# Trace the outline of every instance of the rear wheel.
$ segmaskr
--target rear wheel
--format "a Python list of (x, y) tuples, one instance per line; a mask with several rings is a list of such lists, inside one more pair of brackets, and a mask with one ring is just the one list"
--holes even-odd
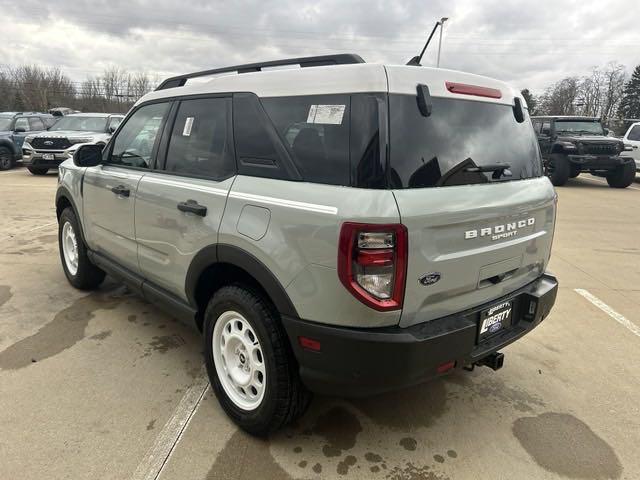
[(606, 179), (610, 187), (615, 188), (626, 188), (634, 182), (636, 173), (634, 162), (630, 162), (623, 165), (618, 166), (615, 170), (610, 173), (606, 174)]
[(291, 422), (306, 410), (311, 397), (299, 379), (296, 363), (275, 309), (272, 304), (250, 289), (242, 285), (232, 285), (219, 289), (210, 301), (205, 314), (204, 325), (204, 344), (205, 361), (211, 384), (220, 404), (230, 418), (244, 430), (255, 435), (264, 436)]
[(49, 169), (48, 168), (40, 167), (28, 167), (29, 172), (33, 174), (34, 175), (46, 175)]
[(14, 167), (13, 153), (6, 147), (0, 147), (0, 170), (8, 170)]
[(546, 166), (546, 172), (551, 181), (554, 186), (561, 186), (566, 184), (570, 176), (570, 166), (568, 158), (564, 155), (560, 154), (551, 154)]
[(62, 213), (59, 220), (59, 229), (58, 236), (60, 256), (64, 272), (68, 280), (74, 287), (84, 290), (91, 290), (96, 288), (101, 284), (105, 277), (105, 272), (100, 269), (93, 264), (88, 257), (87, 250), (82, 238), (78, 221), (72, 208), (68, 207)]

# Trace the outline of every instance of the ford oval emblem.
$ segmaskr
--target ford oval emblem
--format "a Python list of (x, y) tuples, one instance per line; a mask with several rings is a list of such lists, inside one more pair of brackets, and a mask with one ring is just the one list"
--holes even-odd
[(45, 143), (44, 144), (48, 146), (54, 145), (52, 144), (55, 142), (48, 140), (43, 142)]
[(418, 278), (420, 284), (424, 286), (429, 286), (434, 284), (440, 280), (441, 278), (441, 273), (437, 272), (433, 272), (422, 275), (419, 279)]

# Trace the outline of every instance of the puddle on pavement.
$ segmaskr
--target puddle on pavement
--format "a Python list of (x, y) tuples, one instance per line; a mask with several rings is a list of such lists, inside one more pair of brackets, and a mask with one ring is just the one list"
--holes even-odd
[(311, 430), (306, 432), (315, 435), (322, 437), (326, 442), (322, 449), (323, 454), (327, 457), (336, 457), (341, 455), (343, 451), (352, 449), (355, 445), (357, 435), (362, 431), (362, 427), (359, 421), (355, 415), (342, 407), (334, 407), (319, 416)]
[(53, 319), (42, 327), (34, 334), (19, 341), (0, 352), (0, 370), (14, 370), (23, 368), (37, 362), (54, 356), (71, 347), (85, 337), (85, 330), (89, 322), (94, 316), (96, 311), (113, 309), (119, 305), (125, 296), (126, 291), (125, 287), (117, 287), (111, 286), (102, 290), (94, 292), (76, 300), (68, 307), (56, 314)]
[(523, 417), (516, 420), (513, 425), (513, 433), (524, 448), (539, 466), (558, 475), (576, 479), (618, 479), (622, 473), (622, 467), (615, 451), (586, 424), (572, 415), (549, 412), (533, 417)]

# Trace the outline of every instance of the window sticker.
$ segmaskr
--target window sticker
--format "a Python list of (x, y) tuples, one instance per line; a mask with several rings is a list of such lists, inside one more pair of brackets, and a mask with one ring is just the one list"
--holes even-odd
[(187, 137), (191, 135), (191, 132), (194, 120), (194, 117), (187, 117), (185, 123), (185, 124), (182, 135)]
[(311, 105), (306, 123), (315, 124), (333, 124), (338, 125), (342, 123), (343, 118), (346, 105)]

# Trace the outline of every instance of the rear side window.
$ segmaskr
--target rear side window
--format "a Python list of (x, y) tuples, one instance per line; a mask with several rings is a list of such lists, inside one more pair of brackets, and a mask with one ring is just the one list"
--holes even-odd
[[(391, 162), (390, 181), (392, 188), (413, 188), (432, 187), (525, 179), (539, 176), (543, 173), (537, 140), (527, 116), (522, 124), (516, 121), (512, 106), (476, 101), (439, 98), (432, 98), (432, 114), (428, 117), (421, 116), (415, 96), (390, 94), (390, 122)], [(497, 164), (505, 166), (496, 179), (493, 171), (480, 172), (478, 167), (491, 167)]]
[(14, 130), (21, 129), (22, 129), (26, 132), (30, 131), (28, 121), (26, 117), (23, 117), (16, 119), (15, 123)]
[(52, 117), (42, 117), (42, 119), (44, 123), (46, 128), (49, 128), (55, 124), (59, 118), (60, 117), (56, 117), (50, 116)]
[(313, 96), (276, 97), (260, 99), (264, 108), (293, 157), (294, 162), (304, 181), (325, 184), (350, 185), (349, 153), (350, 95), (320, 95)]
[(628, 140), (636, 141), (640, 141), (640, 125), (635, 125), (630, 131), (628, 135)]
[(29, 117), (29, 121), (30, 129), (36, 131), (45, 129), (45, 125), (39, 117)]
[(229, 130), (231, 102), (231, 98), (210, 98), (181, 101), (173, 127), (168, 149), (165, 170), (174, 173), (208, 177), (216, 179), (226, 178), (235, 172), (235, 161), (228, 134)]

